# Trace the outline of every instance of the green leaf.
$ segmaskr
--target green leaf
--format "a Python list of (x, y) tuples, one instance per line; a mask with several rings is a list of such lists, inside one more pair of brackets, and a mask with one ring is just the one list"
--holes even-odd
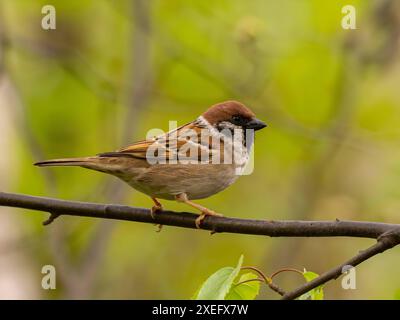
[(226, 296), (230, 290), (234, 280), (238, 275), (243, 262), (243, 256), (242, 254), (236, 267), (225, 267), (220, 269), (209, 277), (202, 285), (198, 291), (198, 293), (195, 298), (197, 300), (223, 300)]
[(316, 273), (309, 271), (304, 270), (303, 275), (303, 277), (307, 280), (305, 281), (309, 282), (318, 277), (319, 275)]
[(259, 293), (260, 285), (260, 281), (253, 281), (244, 283), (237, 285), (239, 283), (247, 280), (254, 279), (258, 279), (258, 276), (255, 274), (250, 272), (242, 275), (238, 281), (234, 284), (229, 292), (225, 298), (225, 300), (254, 300)]
[[(322, 285), (313, 289), (299, 297), (299, 300), (323, 300), (324, 295), (323, 291), (323, 287)], [(304, 270), (303, 275), (306, 281), (309, 282), (314, 279), (318, 277), (319, 275), (313, 272)]]

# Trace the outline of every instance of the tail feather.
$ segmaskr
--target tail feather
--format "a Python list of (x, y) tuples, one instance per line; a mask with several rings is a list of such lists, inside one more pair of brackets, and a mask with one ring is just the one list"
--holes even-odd
[(56, 159), (48, 160), (35, 163), (33, 164), (36, 166), (42, 167), (47, 166), (79, 166), (86, 165), (92, 161), (93, 160), (89, 157), (85, 158), (74, 158)]

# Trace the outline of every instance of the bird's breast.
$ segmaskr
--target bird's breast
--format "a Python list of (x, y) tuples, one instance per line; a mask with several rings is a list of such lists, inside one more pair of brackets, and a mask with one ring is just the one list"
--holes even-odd
[(237, 179), (236, 168), (235, 164), (188, 164), (184, 165), (178, 164), (161, 164), (154, 165), (146, 169), (140, 174), (123, 179), (136, 189), (151, 196), (159, 198), (173, 200), (175, 196), (182, 193), (186, 193), (189, 199), (199, 199), (208, 197), (223, 190), (233, 183)]

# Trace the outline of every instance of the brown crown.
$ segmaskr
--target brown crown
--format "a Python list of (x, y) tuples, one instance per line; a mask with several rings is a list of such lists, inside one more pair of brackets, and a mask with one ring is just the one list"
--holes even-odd
[(201, 115), (211, 124), (215, 124), (222, 121), (226, 121), (231, 120), (232, 116), (237, 115), (241, 116), (245, 118), (251, 119), (255, 118), (255, 114), (248, 108), (243, 104), (237, 101), (224, 101), (226, 102), (219, 103), (212, 106), (206, 111)]

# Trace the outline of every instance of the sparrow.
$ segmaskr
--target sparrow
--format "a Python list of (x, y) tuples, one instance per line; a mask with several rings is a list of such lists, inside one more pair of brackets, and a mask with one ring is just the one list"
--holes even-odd
[(98, 171), (116, 176), (127, 183), (135, 189), (151, 197), (154, 203), (150, 212), (153, 218), (155, 213), (164, 209), (158, 199), (174, 200), (184, 203), (200, 211), (200, 215), (195, 221), (196, 228), (200, 228), (201, 223), (206, 216), (220, 216), (222, 215), (196, 203), (193, 200), (206, 198), (223, 190), (235, 182), (248, 162), (254, 132), (267, 126), (264, 122), (256, 118), (255, 114), (242, 103), (235, 101), (226, 101), (212, 106), (195, 120), (161, 135), (136, 142), (117, 151), (101, 153), (95, 156), (75, 158), (54, 159), (35, 163), (36, 166), (77, 166)]

